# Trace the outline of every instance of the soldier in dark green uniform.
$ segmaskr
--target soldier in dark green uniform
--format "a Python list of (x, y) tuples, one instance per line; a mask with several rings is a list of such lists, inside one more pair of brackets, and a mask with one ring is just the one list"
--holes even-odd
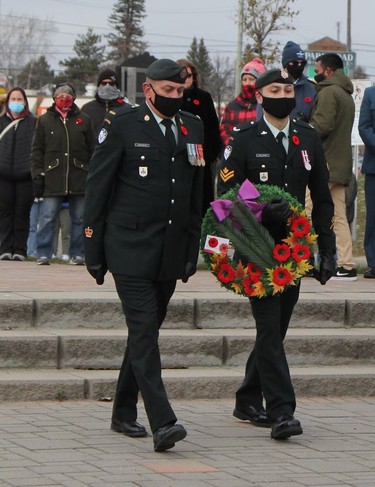
[(180, 110), (187, 71), (169, 58), (153, 62), (146, 72), (146, 82), (142, 85), (146, 100), (139, 106), (120, 109), (105, 118), (91, 163), (87, 183), (84, 218), (85, 234), (85, 252), (87, 268), (98, 284), (102, 284), (107, 268), (113, 274), (118, 294), (121, 299), (128, 329), (128, 341), (124, 359), (120, 372), (114, 404), (111, 429), (129, 436), (146, 436), (146, 428), (137, 422), (137, 401), (140, 390), (152, 431), (155, 451), (165, 451), (187, 435), (183, 425), (175, 424), (177, 419), (168, 400), (161, 376), (160, 354), (158, 344), (159, 329), (165, 317), (169, 301), (175, 289), (177, 279), (187, 280), (195, 271), (199, 248), (204, 161), (202, 157), (203, 129), (200, 119), (194, 115)]
[[(264, 116), (257, 122), (251, 122), (234, 128), (231, 141), (226, 147), (219, 167), (218, 194), (222, 194), (235, 185), (248, 179), (254, 184), (276, 185), (292, 195), (304, 206), (306, 185), (310, 190), (313, 203), (312, 220), (317, 234), (321, 265), (315, 276), (323, 285), (334, 274), (335, 237), (332, 229), (333, 205), (328, 185), (328, 170), (319, 136), (313, 128), (304, 122), (294, 120), (288, 117), (295, 105), (293, 81), (285, 70), (273, 69), (256, 79), (257, 102), (263, 106)], [(234, 416), (260, 427), (271, 427), (271, 438), (282, 439), (302, 433), (301, 423), (294, 416), (296, 400), (283, 345), (291, 316), (299, 295), (299, 285), (289, 287), (283, 294), (269, 297), (249, 299), (256, 324), (257, 334), (254, 348), (247, 361), (245, 379), (236, 394)], [(282, 236), (291, 209), (287, 200), (276, 200), (270, 202), (263, 212), (263, 223), (276, 240)], [(266, 405), (266, 412), (263, 406), (263, 399)]]

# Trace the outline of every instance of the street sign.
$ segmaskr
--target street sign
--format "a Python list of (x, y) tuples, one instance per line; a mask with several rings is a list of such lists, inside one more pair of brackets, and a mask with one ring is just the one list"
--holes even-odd
[(337, 54), (342, 58), (344, 66), (344, 71), (347, 76), (355, 72), (354, 71), (356, 66), (356, 53), (351, 51), (311, 51), (305, 50), (305, 54), (307, 62), (306, 69), (306, 74), (308, 77), (313, 78), (315, 74), (314, 70), (315, 68), (315, 62), (316, 58), (324, 54), (331, 53)]

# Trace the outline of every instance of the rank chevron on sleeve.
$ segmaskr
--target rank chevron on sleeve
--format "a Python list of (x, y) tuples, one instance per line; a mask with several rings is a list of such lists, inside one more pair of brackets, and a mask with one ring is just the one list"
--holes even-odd
[(220, 176), (223, 182), (227, 182), (228, 181), (232, 178), (234, 177), (234, 170), (230, 170), (226, 167), (221, 170), (220, 171)]

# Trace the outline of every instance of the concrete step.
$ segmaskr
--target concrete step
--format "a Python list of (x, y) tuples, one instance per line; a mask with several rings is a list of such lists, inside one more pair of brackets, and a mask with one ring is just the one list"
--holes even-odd
[[(52, 329), (48, 330), (0, 330), (0, 369), (20, 368), (79, 369), (117, 369), (121, 366), (128, 332), (124, 329), (108, 330), (92, 329)], [(254, 342), (255, 330), (237, 329), (161, 329), (159, 341), (163, 367), (170, 368), (244, 366)], [(285, 345), (289, 363), (296, 366), (339, 365), (351, 364), (356, 365), (375, 364), (375, 328), (361, 328), (357, 329), (343, 328), (294, 328), (289, 330)]]
[[(120, 303), (115, 293), (106, 293), (95, 295), (95, 299), (77, 297), (77, 293), (71, 292), (45, 293), (33, 293), (29, 295), (0, 294), (0, 329), (41, 329), (86, 328), (113, 329), (125, 327), (125, 322)], [(304, 293), (299, 300), (292, 318), (291, 327), (333, 328), (348, 327), (375, 327), (375, 301), (372, 293), (366, 293), (363, 298), (359, 293), (352, 294), (348, 293), (330, 294), (322, 292), (318, 293)], [(201, 298), (185, 298), (173, 297), (170, 304), (164, 328), (177, 329), (254, 328), (248, 299), (229, 293), (224, 294), (220, 292), (207, 298), (203, 293)]]
[[(60, 370), (36, 369), (1, 369), (0, 374), (0, 401), (31, 401), (54, 400), (91, 399), (111, 398), (114, 393), (118, 375), (118, 370), (102, 370), (98, 371), (66, 369)], [(297, 396), (315, 397), (328, 396), (375, 396), (375, 365), (363, 366), (351, 366), (311, 367), (292, 367), (291, 372)], [(170, 399), (210, 399), (233, 398), (235, 393), (243, 378), (243, 367), (204, 368), (172, 369), (163, 370), (163, 376)]]

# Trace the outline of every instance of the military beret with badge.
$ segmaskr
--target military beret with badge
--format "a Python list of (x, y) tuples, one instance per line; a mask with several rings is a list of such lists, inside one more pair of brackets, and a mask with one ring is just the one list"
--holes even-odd
[(293, 86), (294, 80), (288, 73), (285, 69), (271, 69), (256, 79), (255, 86), (258, 89), (263, 88), (263, 87), (273, 83), (292, 84)]
[(145, 73), (146, 77), (152, 80), (163, 80), (172, 81), (180, 84), (184, 84), (188, 74), (186, 67), (182, 67), (174, 61), (169, 59), (160, 59), (153, 62), (147, 69)]

